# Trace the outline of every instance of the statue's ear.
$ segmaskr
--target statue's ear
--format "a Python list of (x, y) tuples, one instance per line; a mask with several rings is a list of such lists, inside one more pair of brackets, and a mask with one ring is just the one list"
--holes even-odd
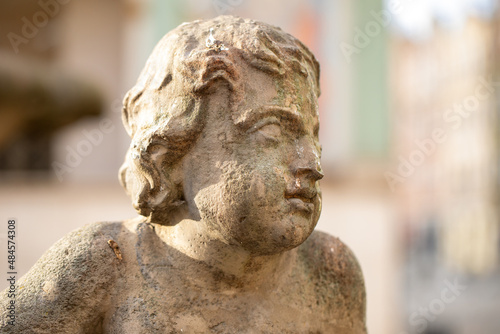
[(138, 87), (137, 86), (129, 90), (125, 96), (123, 101), (122, 114), (121, 112), (122, 117), (122, 121), (126, 131), (132, 137), (135, 132), (137, 127), (135, 117), (136, 119), (136, 108), (134, 107), (138, 99), (143, 95), (144, 91), (143, 87)]
[(130, 91), (129, 91), (124, 98), (123, 103), (122, 111), (121, 113), (122, 117), (122, 121), (126, 131), (129, 135), (130, 136), (132, 136), (132, 130), (130, 121), (129, 106), (130, 95), (131, 95)]

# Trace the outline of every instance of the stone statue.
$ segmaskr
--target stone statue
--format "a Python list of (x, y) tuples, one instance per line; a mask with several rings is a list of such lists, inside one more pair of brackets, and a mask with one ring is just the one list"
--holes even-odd
[(15, 327), (7, 325), (6, 307), (10, 301), (3, 291), (1, 333), (310, 333), (365, 334), (365, 291), (361, 270), (352, 252), (338, 239), (320, 232), (313, 232), (321, 211), (321, 198), (318, 182), (322, 177), (318, 131), (319, 64), (309, 50), (294, 37), (271, 25), (230, 16), (222, 16), (211, 20), (183, 24), (166, 35), (155, 48), (137, 82), (124, 98), (123, 121), (132, 141), (120, 174), (120, 179), (140, 216), (125, 222), (92, 224), (73, 232), (55, 244), (19, 282)]

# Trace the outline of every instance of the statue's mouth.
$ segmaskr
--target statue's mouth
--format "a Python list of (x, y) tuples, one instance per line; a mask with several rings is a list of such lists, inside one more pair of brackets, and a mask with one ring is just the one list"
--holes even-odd
[(305, 199), (301, 198), (289, 198), (288, 200), (293, 210), (305, 212), (305, 213), (310, 214), (313, 212), (314, 208), (314, 203), (312, 203), (309, 199), (309, 202), (305, 201)]
[(317, 191), (315, 189), (307, 188), (300, 188), (298, 189), (294, 189), (294, 191), (285, 193), (285, 197), (291, 205), (292, 209), (310, 214), (314, 211), (314, 205), (315, 199), (317, 195)]
[(302, 187), (298, 188), (293, 188), (293, 190), (287, 190), (285, 193), (285, 198), (289, 199), (296, 198), (301, 199), (302, 201), (310, 203), (313, 202), (317, 195), (317, 190), (314, 188), (305, 187)]

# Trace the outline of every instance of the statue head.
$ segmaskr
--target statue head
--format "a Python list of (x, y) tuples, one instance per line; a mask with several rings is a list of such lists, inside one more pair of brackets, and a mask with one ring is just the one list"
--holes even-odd
[(181, 217), (204, 221), (224, 240), (249, 248), (261, 243), (260, 252), (266, 254), (297, 246), (311, 233), (319, 217), (321, 202), (318, 181), (322, 176), (319, 160), (320, 150), (318, 140), (319, 125), (317, 99), (319, 95), (319, 65), (313, 55), (300, 41), (276, 27), (261, 22), (228, 16), (221, 16), (211, 20), (184, 23), (163, 37), (150, 56), (135, 86), (125, 95), (123, 111), (123, 123), (132, 140), (120, 173), (120, 179), (139, 214), (156, 223), (172, 225)]

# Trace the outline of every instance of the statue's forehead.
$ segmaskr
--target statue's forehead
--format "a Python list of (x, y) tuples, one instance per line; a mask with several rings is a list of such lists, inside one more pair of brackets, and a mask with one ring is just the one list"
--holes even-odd
[(311, 132), (316, 135), (319, 128), (319, 121), (318, 104), (314, 85), (309, 78), (294, 73), (286, 75), (273, 75), (253, 69), (248, 72), (244, 70), (245, 74), (250, 73), (247, 77), (244, 74), (241, 79), (245, 81), (244, 95), (243, 100), (233, 115), (233, 119), (235, 123), (244, 127), (248, 124), (252, 124), (255, 120), (270, 116), (288, 120), (297, 125), (304, 132)]
[[(277, 97), (273, 102), (274, 104), (293, 110), (296, 114), (300, 115), (300, 119), (304, 124), (307, 129), (311, 129), (316, 133), (319, 126), (319, 114), (318, 103), (314, 88), (315, 88), (307, 78), (301, 77), (298, 80), (296, 77), (294, 81), (284, 79), (285, 83), (281, 88)], [(293, 81), (292, 85), (288, 84)]]

